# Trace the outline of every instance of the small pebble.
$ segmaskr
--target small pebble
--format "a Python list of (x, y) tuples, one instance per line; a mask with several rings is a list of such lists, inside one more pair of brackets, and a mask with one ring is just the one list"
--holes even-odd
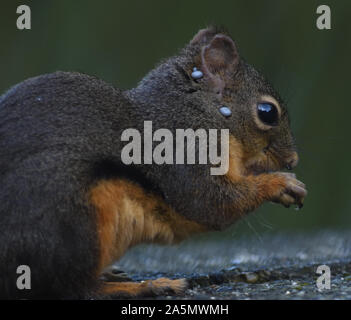
[(257, 274), (253, 273), (249, 273), (245, 274), (246, 281), (249, 283), (256, 283), (258, 281), (259, 277), (258, 278)]

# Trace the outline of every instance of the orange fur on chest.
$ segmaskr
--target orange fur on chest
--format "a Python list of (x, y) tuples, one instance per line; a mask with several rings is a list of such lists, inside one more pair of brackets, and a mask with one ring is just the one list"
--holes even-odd
[[(121, 179), (103, 180), (96, 184), (89, 192), (89, 201), (96, 210), (97, 218), (97, 230), (100, 248), (99, 272), (105, 267), (122, 256), (128, 248), (143, 242), (154, 242), (170, 244), (185, 239), (191, 235), (197, 233), (207, 231), (207, 228), (197, 223), (187, 219), (170, 208), (160, 197), (146, 192), (138, 185), (127, 180)], [(229, 168), (226, 177), (229, 181), (235, 182), (240, 180), (244, 171), (243, 164), (243, 153), (241, 144), (232, 136), (230, 137)]]
[(180, 241), (197, 232), (205, 231), (205, 227), (186, 219), (172, 210), (158, 197), (154, 195), (145, 193), (141, 187), (133, 183), (126, 180), (103, 180), (90, 190), (89, 200), (95, 208), (97, 213), (97, 228), (100, 244), (100, 270), (123, 255), (127, 249), (139, 243), (146, 242), (172, 243)]
[(229, 167), (228, 171), (225, 176), (229, 181), (234, 182), (238, 181), (238, 180), (243, 174), (244, 170), (243, 159), (244, 157), (242, 145), (232, 136), (230, 136), (229, 139)]

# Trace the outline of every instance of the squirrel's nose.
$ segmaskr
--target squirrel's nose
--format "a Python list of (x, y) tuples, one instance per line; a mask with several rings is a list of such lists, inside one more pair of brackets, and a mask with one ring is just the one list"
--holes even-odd
[(292, 170), (293, 168), (297, 166), (299, 158), (298, 159), (298, 155), (297, 152), (293, 152), (289, 158), (287, 159), (286, 163), (286, 167), (288, 170)]

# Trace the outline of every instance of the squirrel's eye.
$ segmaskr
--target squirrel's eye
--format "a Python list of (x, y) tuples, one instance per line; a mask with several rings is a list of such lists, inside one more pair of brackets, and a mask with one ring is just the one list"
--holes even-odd
[(274, 126), (278, 124), (278, 118), (279, 114), (276, 106), (270, 103), (259, 103), (257, 106), (257, 110), (259, 119), (265, 124), (270, 126)]

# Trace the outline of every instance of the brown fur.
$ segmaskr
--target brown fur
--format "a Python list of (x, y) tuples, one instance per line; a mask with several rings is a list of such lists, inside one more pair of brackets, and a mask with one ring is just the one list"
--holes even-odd
[[(276, 173), (261, 173), (257, 175), (250, 171), (252, 164), (259, 164), (264, 168), (267, 158), (262, 151), (251, 153), (244, 149), (241, 143), (236, 140), (233, 136), (230, 136), (229, 141), (229, 169), (225, 177), (231, 183), (235, 184), (237, 190), (246, 190), (245, 198), (230, 206), (234, 214), (241, 216), (249, 209), (252, 210), (259, 207), (262, 203), (268, 199), (279, 201), (279, 197), (284, 199), (287, 195), (286, 190), (289, 179), (286, 174)], [(297, 153), (293, 153), (291, 160), (297, 162)], [(270, 163), (275, 162), (274, 158), (270, 158)], [(274, 163), (278, 166), (278, 162)], [(302, 204), (303, 199), (300, 199)]]
[[(124, 180), (103, 180), (96, 185), (90, 192), (90, 201), (96, 209), (97, 215), (97, 227), (100, 245), (100, 253), (98, 274), (107, 266), (115, 260), (119, 258), (125, 253), (127, 249), (141, 242), (156, 242), (169, 244), (183, 240), (191, 234), (206, 231), (206, 228), (177, 214), (158, 197), (154, 195), (145, 193), (143, 189), (134, 183)], [(134, 290), (135, 286), (134, 283), (130, 290)], [(121, 287), (125, 288), (125, 284)]]
[(225, 176), (229, 181), (234, 182), (238, 181), (239, 177), (243, 175), (244, 169), (243, 159), (244, 155), (243, 153), (242, 146), (233, 136), (229, 136), (229, 167), (228, 171)]

